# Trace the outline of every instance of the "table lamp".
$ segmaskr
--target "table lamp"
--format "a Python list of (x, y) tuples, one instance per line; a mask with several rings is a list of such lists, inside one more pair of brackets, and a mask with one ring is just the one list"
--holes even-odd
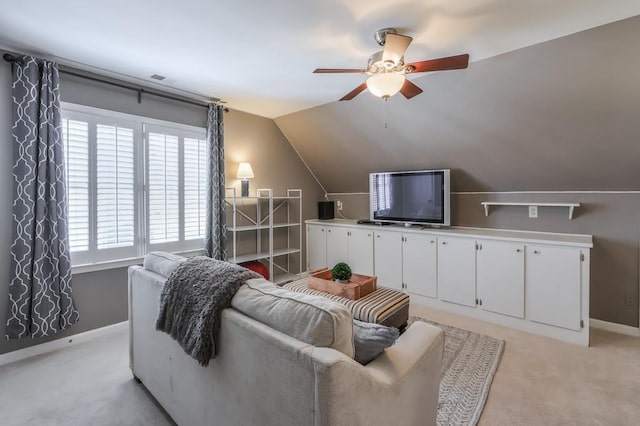
[(237, 176), (238, 179), (241, 179), (241, 197), (249, 197), (249, 183), (248, 179), (254, 178), (254, 174), (250, 163), (246, 162), (241, 162), (238, 167)]

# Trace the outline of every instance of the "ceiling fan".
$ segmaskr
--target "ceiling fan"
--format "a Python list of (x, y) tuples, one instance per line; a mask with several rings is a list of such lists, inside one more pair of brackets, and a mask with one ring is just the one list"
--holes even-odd
[(386, 99), (400, 92), (408, 99), (422, 93), (422, 89), (404, 77), (411, 73), (464, 69), (468, 67), (469, 54), (465, 54), (454, 56), (409, 63), (404, 64), (404, 54), (412, 40), (412, 37), (398, 34), (395, 28), (385, 28), (375, 32), (375, 39), (380, 46), (384, 46), (383, 50), (375, 53), (369, 58), (367, 69), (340, 69), (318, 68), (313, 73), (357, 73), (370, 75), (366, 81), (340, 99), (340, 101), (350, 100), (368, 88), (373, 95)]

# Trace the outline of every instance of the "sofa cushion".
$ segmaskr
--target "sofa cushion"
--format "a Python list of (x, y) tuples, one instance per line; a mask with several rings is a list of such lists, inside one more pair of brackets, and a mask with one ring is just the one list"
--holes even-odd
[(150, 252), (145, 256), (143, 265), (145, 269), (159, 274), (163, 276), (168, 277), (178, 264), (182, 263), (186, 258), (173, 254), (165, 252), (161, 252)]
[(353, 359), (354, 356), (352, 318), (350, 310), (344, 306), (327, 298), (288, 291), (264, 279), (250, 279), (238, 290), (231, 303), (232, 307), (246, 315), (294, 338), (317, 347), (326, 347), (336, 349)]
[(398, 329), (394, 327), (390, 327), (378, 324), (353, 320), (353, 328), (355, 352), (355, 360), (364, 365), (376, 358), (387, 348), (393, 345), (399, 337), (399, 333)]

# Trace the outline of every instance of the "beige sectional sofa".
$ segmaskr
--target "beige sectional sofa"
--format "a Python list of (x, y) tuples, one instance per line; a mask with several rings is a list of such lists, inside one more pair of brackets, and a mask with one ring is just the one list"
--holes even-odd
[(134, 266), (129, 269), (129, 314), (131, 333), (131, 370), (175, 421), (182, 425), (435, 425), (444, 338), (441, 330), (421, 322), (412, 324), (395, 344), (364, 367), (353, 360), (353, 339), (350, 312), (343, 306), (325, 298), (286, 291), (264, 280), (251, 280), (237, 292), (231, 307), (223, 311), (217, 356), (205, 368), (190, 358), (172, 338), (154, 329), (160, 293), (169, 269), (160, 266), (155, 272), (144, 267)]

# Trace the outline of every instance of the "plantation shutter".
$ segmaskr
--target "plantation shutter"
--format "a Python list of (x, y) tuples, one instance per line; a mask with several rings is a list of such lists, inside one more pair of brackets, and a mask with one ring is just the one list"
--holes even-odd
[(88, 122), (76, 120), (62, 119), (62, 130), (65, 158), (68, 211), (68, 227), (70, 248), (71, 252), (85, 251), (89, 250), (89, 223), (90, 219), (89, 204), (89, 126)]
[(98, 124), (96, 129), (97, 141), (97, 221), (97, 249), (103, 249), (134, 246), (135, 240), (135, 233), (134, 224), (135, 218), (134, 201), (134, 133), (133, 129), (111, 125)]
[(203, 239), (205, 234), (206, 194), (207, 172), (207, 145), (206, 140), (186, 137), (184, 139), (184, 235), (185, 239)]
[(179, 140), (176, 135), (153, 132), (148, 132), (148, 218), (149, 244), (176, 242), (180, 239), (180, 228), (179, 224), (180, 206), (179, 194), (180, 190)]

